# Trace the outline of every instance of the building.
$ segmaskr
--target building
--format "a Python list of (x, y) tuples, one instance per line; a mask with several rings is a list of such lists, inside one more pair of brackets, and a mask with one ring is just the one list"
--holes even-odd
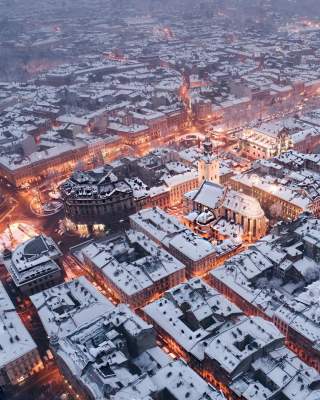
[(22, 187), (39, 184), (45, 180), (50, 179), (56, 174), (66, 176), (74, 171), (79, 163), (83, 163), (92, 166), (97, 159), (97, 155), (102, 158), (101, 164), (108, 162), (119, 156), (121, 152), (122, 146), (121, 138), (114, 135), (97, 136), (93, 134), (89, 134), (85, 132), (75, 133), (69, 125), (49, 130), (41, 135), (38, 139), (24, 133), (17, 132), (11, 133), (7, 139), (4, 134), (1, 146), (0, 167), (0, 176), (11, 184), (16, 187)]
[(230, 178), (228, 183), (233, 189), (254, 197), (258, 200), (268, 216), (273, 219), (295, 220), (302, 212), (308, 211), (317, 217), (320, 215), (319, 156), (318, 154), (305, 154), (291, 150), (269, 160), (255, 161), (254, 168), (245, 173), (239, 174)]
[[(187, 360), (188, 364), (198, 371), (200, 375), (220, 389), (229, 398), (242, 399), (265, 398), (264, 393), (275, 396), (280, 393), (283, 398), (294, 399), (297, 388), (298, 382), (304, 383), (303, 388), (310, 397), (318, 395), (318, 387), (315, 383), (319, 379), (319, 375), (316, 371), (305, 364), (293, 353), (284, 346), (284, 337), (273, 323), (266, 321), (260, 317), (245, 317), (238, 308), (223, 296), (199, 279), (193, 279), (166, 292), (163, 297), (143, 308), (146, 320), (153, 323), (159, 335), (169, 349), (182, 356)], [(283, 374), (287, 377), (282, 380)]]
[(184, 200), (184, 210), (186, 223), (198, 233), (208, 238), (214, 237), (215, 228), (216, 224), (223, 221), (241, 226), (242, 230), (242, 234), (240, 237), (231, 235), (231, 238), (250, 241), (254, 241), (265, 235), (268, 227), (268, 221), (259, 203), (255, 198), (241, 192), (239, 192), (209, 181), (204, 181), (200, 187), (196, 190), (186, 194)]
[(226, 384), (232, 382), (240, 375), (245, 375), (248, 371), (253, 363), (258, 360), (264, 355), (278, 348), (282, 348), (284, 341), (283, 337), (279, 331), (273, 324), (258, 317), (245, 317), (234, 323), (226, 329), (220, 331), (210, 342), (205, 350), (203, 363), (205, 368), (212, 372), (213, 375)]
[(169, 134), (167, 116), (163, 113), (145, 108), (142, 108), (132, 113), (131, 114), (135, 123), (147, 126), (149, 129), (149, 141), (157, 139), (161, 137), (165, 137)]
[(198, 185), (198, 173), (195, 169), (190, 171), (185, 172), (173, 176), (165, 177), (164, 181), (170, 192), (170, 206), (174, 206), (178, 205), (182, 203), (184, 194), (190, 191), (195, 189)]
[[(320, 159), (318, 154), (308, 154), (302, 153), (292, 150), (291, 150), (271, 160), (256, 163), (255, 170), (260, 175), (267, 175), (274, 178), (278, 178), (278, 181), (275, 182), (280, 188), (279, 192), (281, 193), (284, 186), (289, 188), (295, 195), (296, 199), (302, 198), (309, 200), (308, 209), (314, 216), (319, 217), (320, 213), (320, 184), (319, 186)], [(279, 204), (276, 203), (278, 207), (279, 210)]]
[(185, 266), (157, 244), (140, 232), (131, 230), (121, 235), (111, 237), (98, 242), (93, 242), (81, 249), (80, 253), (78, 257), (88, 272), (94, 277), (97, 282), (114, 296), (119, 301), (127, 304), (133, 308), (138, 308), (146, 304), (155, 298), (159, 297), (163, 292), (185, 280)]
[(43, 365), (36, 345), (20, 318), (2, 283), (0, 281), (0, 388), (4, 388), (8, 386), (22, 384), (27, 379), (43, 369)]
[(294, 220), (301, 214), (312, 209), (312, 200), (307, 196), (306, 192), (297, 190), (298, 189), (281, 182), (278, 178), (269, 176), (260, 176), (254, 173), (249, 174), (241, 174), (230, 178), (229, 183), (232, 188), (237, 191), (242, 191), (244, 193), (257, 199), (269, 217), (275, 219)]
[(254, 399), (279, 398), (284, 398), (289, 400), (293, 400), (301, 396), (307, 399), (317, 398), (320, 395), (317, 386), (319, 375), (314, 369), (309, 367), (298, 358), (295, 354), (284, 347), (269, 352), (257, 360), (253, 361), (246, 375), (235, 379), (230, 386), (237, 399), (246, 400)]
[(278, 156), (282, 153), (290, 149), (306, 153), (317, 152), (320, 142), (320, 137), (319, 126), (315, 119), (312, 115), (307, 115), (297, 118), (290, 117), (283, 119), (271, 121), (249, 129), (244, 130), (240, 141), (240, 145), (243, 155), (251, 159), (266, 159)]
[(118, 392), (111, 400), (128, 400), (137, 399), (146, 400), (154, 398), (159, 399), (167, 399), (184, 400), (189, 398), (193, 400), (222, 400), (226, 398), (202, 378), (186, 364), (182, 359), (170, 363), (163, 367), (152, 376), (148, 376), (138, 382), (133, 382), (129, 385)]
[(63, 280), (63, 272), (57, 262), (62, 254), (53, 239), (42, 234), (27, 241), (18, 246), (13, 252), (7, 252), (4, 261), (6, 267), (15, 285), (23, 295), (29, 296), (59, 283)]
[[(122, 115), (118, 115), (118, 118), (109, 122), (107, 129), (110, 133), (118, 135), (122, 140), (125, 145), (129, 146), (139, 154), (145, 154), (154, 148), (165, 145), (170, 141), (174, 141), (179, 129), (184, 129), (188, 123), (188, 114), (182, 105), (174, 104), (171, 106), (160, 105), (157, 110), (145, 108), (140, 108), (134, 111), (130, 110), (123, 110)], [(156, 96), (154, 99), (157, 102)]]
[(199, 121), (210, 121), (212, 114), (213, 108), (212, 110), (212, 105), (211, 101), (197, 96), (192, 98), (192, 111), (195, 119)]
[(293, 222), (281, 223), (273, 230), (271, 234), (263, 238), (244, 252), (230, 259), (223, 265), (210, 272), (209, 277), (210, 284), (230, 299), (249, 315), (256, 315), (273, 322), (285, 336), (288, 346), (308, 364), (320, 371), (319, 357), (320, 330), (318, 316), (319, 273), (318, 269), (320, 241), (319, 229), (320, 225), (318, 220), (303, 214), (299, 219)]
[(168, 348), (186, 359), (189, 365), (199, 370), (201, 374), (205, 374), (206, 366), (203, 362), (206, 350), (203, 341), (205, 341), (209, 344), (222, 327), (226, 328), (235, 320), (242, 315), (242, 311), (231, 303), (214, 289), (199, 278), (194, 278), (167, 291), (161, 298), (148, 305), (142, 309), (148, 322), (152, 321), (159, 335)]
[(104, 296), (84, 277), (80, 277), (71, 281), (55, 286), (33, 295), (30, 299), (38, 314), (47, 336), (50, 343), (58, 338), (63, 338), (89, 322), (98, 318), (110, 310), (114, 308), (113, 304)]
[(215, 182), (219, 184), (220, 180), (220, 172), (219, 170), (220, 166), (220, 162), (218, 158), (213, 153), (213, 146), (211, 141), (208, 138), (203, 144), (203, 153), (202, 157), (198, 160), (198, 178), (199, 178), (198, 182), (199, 186), (205, 181)]
[(186, 276), (203, 275), (231, 254), (234, 254), (238, 249), (241, 243), (231, 240), (227, 240), (223, 243), (214, 245), (207, 240), (189, 230), (186, 226), (178, 222), (176, 218), (171, 216), (158, 208), (148, 208), (130, 216), (130, 224), (132, 228), (141, 232), (151, 239), (162, 246), (172, 255), (180, 261), (186, 266)]
[(135, 214), (130, 216), (130, 225), (132, 229), (137, 230), (141, 232), (149, 238), (158, 244), (162, 245), (166, 248), (169, 248), (170, 239), (176, 235), (185, 231), (186, 227), (175, 218), (171, 216), (158, 207), (144, 209)]
[(108, 126), (108, 131), (112, 134), (118, 135), (121, 139), (124, 144), (131, 147), (144, 149), (150, 150), (151, 147), (149, 142), (150, 140), (150, 131), (149, 127), (145, 125), (137, 124), (126, 125), (115, 122), (111, 122)]
[(186, 192), (193, 190), (198, 186), (198, 170), (175, 160), (179, 157), (175, 152), (167, 149), (161, 149), (139, 158), (129, 157), (118, 160), (109, 165), (84, 172), (80, 171), (74, 172), (69, 179), (60, 186), (60, 191), (64, 206), (67, 228), (86, 234), (92, 232), (104, 230), (106, 226), (113, 225), (122, 219), (126, 221), (129, 215), (145, 207), (158, 206), (163, 208), (176, 205), (181, 203)]
[(251, 159), (266, 159), (271, 158), (277, 156), (283, 152), (288, 150), (292, 146), (288, 129), (284, 128), (279, 131), (274, 131), (270, 129), (267, 123), (266, 126), (262, 126), (258, 128), (247, 129), (243, 131), (240, 143), (241, 150), (244, 157)]
[(201, 378), (181, 360), (174, 361), (166, 353), (156, 346), (155, 332), (151, 326), (147, 324), (134, 314), (124, 305), (115, 307), (83, 277), (74, 280), (52, 288), (32, 296), (31, 300), (37, 311), (50, 341), (51, 347), (59, 367), (64, 376), (77, 392), (85, 398), (94, 399), (132, 400), (132, 398), (146, 399), (156, 395), (160, 398), (171, 395), (180, 400), (188, 393), (191, 398), (197, 400), (202, 400), (208, 397), (214, 400), (223, 400), (223, 396)]
[(120, 180), (112, 173), (111, 169), (100, 168), (92, 171), (82, 172), (75, 172), (68, 181), (65, 182), (60, 188), (61, 195), (64, 203), (65, 217), (79, 232), (88, 232), (103, 229), (107, 223), (113, 223), (135, 212), (136, 207), (134, 199), (133, 190), (124, 180)]
[(208, 241), (188, 230), (185, 231), (176, 235), (170, 239), (169, 246), (169, 252), (186, 265), (188, 276), (200, 276), (204, 274), (214, 267), (218, 263), (218, 259), (225, 253), (233, 252), (238, 246), (231, 242), (227, 244), (225, 248), (218, 248)]
[(162, 367), (167, 365), (171, 360), (156, 344), (155, 333), (152, 326), (146, 323), (133, 313), (123, 304), (107, 312), (96, 319), (92, 319), (64, 337), (52, 342), (53, 351), (59, 367), (62, 373), (78, 394), (86, 399), (97, 400), (113, 397), (121, 390), (148, 375), (153, 375)]

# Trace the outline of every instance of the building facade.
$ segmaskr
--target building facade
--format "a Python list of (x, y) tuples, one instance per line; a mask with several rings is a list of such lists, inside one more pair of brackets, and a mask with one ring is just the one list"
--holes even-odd
[(153, 299), (158, 297), (165, 291), (179, 283), (185, 281), (185, 266), (180, 262), (144, 235), (142, 233), (131, 230), (122, 235), (114, 236), (102, 241), (92, 243), (82, 249), (80, 259), (88, 272), (94, 277), (96, 281), (119, 301), (127, 304), (134, 309), (144, 306)]
[(39, 354), (38, 348), (21, 320), (2, 283), (0, 281), (0, 328), (1, 332), (0, 337), (0, 388), (4, 388), (23, 384), (29, 378), (43, 369), (43, 364)]
[(64, 203), (65, 216), (75, 227), (80, 232), (86, 232), (99, 228), (99, 226), (109, 224), (129, 215), (137, 210), (132, 189), (125, 181), (119, 179), (113, 174), (111, 170), (101, 168), (99, 171), (79, 172), (74, 173), (70, 179), (60, 187), (61, 196)]
[(232, 190), (209, 181), (205, 181), (198, 190), (189, 193), (185, 195), (184, 206), (185, 219), (188, 224), (200, 234), (203, 235), (208, 238), (214, 237), (215, 225), (223, 221), (241, 226), (242, 232), (239, 238), (248, 241), (254, 241), (265, 235), (268, 227), (268, 221), (258, 201), (253, 197), (247, 195), (239, 191)]
[(42, 234), (27, 241), (18, 246), (12, 253), (8, 252), (5, 257), (4, 263), (15, 285), (22, 295), (28, 296), (55, 285), (59, 283), (63, 280), (63, 274), (61, 268), (57, 262), (62, 254), (55, 242), (49, 237)]

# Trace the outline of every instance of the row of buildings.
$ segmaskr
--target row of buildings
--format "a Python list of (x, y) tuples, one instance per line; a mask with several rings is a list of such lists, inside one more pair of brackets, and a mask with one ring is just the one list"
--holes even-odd
[(61, 198), (64, 204), (65, 216), (76, 230), (94, 230), (96, 225), (102, 225), (107, 226), (121, 219), (126, 219), (129, 215), (142, 208), (156, 206), (164, 208), (181, 203), (185, 193), (198, 187), (198, 173), (196, 168), (180, 161), (177, 157), (177, 153), (168, 149), (164, 149), (141, 158), (123, 159), (112, 164), (95, 170), (80, 172), (76, 172), (65, 182), (60, 187)]
[(158, 334), (169, 349), (184, 357), (192, 367), (210, 382), (223, 391), (229, 398), (242, 400), (271, 398), (275, 397), (293, 399), (302, 394), (307, 398), (313, 398), (318, 395), (317, 384), (319, 377), (318, 373), (312, 368), (303, 363), (297, 356), (284, 345), (284, 337), (274, 325), (256, 316), (246, 317), (240, 309), (211, 287), (200, 279), (196, 278), (178, 286), (165, 293), (163, 297), (143, 308), (143, 312), (147, 321), (154, 324)]
[(185, 220), (200, 234), (210, 239), (215, 236), (219, 239), (218, 231), (213, 228), (215, 224), (235, 225), (234, 229), (239, 232), (239, 238), (250, 241), (257, 239), (266, 233), (268, 222), (257, 200), (251, 195), (232, 190), (227, 186), (229, 181), (235, 173), (235, 165), (226, 166), (225, 161), (214, 154), (212, 141), (206, 139), (203, 143), (202, 149), (194, 147), (177, 152), (169, 149), (163, 149), (138, 159), (124, 159), (103, 168), (85, 172), (74, 173), (60, 188), (61, 193), (64, 204), (65, 216), (69, 224), (79, 230), (91, 231), (104, 225), (112, 224), (115, 220), (126, 219), (130, 214), (148, 207), (159, 207), (164, 209), (184, 203), (184, 211), (187, 216)]
[(293, 220), (305, 211), (310, 212), (317, 217), (319, 214), (319, 189), (318, 185), (319, 177), (319, 158), (317, 154), (305, 154), (291, 150), (269, 160), (260, 160), (255, 163), (254, 168), (230, 178), (228, 182), (233, 189), (244, 193), (257, 199), (270, 218), (278, 219)]
[(116, 298), (121, 302), (129, 305), (134, 308), (139, 308), (171, 287), (185, 280), (185, 265), (172, 256), (166, 251), (162, 249), (154, 242), (138, 231), (130, 230), (124, 234), (108, 238), (100, 242), (94, 242), (81, 249), (78, 256), (87, 272), (103, 287)]
[(228, 398), (243, 400), (262, 399), (278, 396), (293, 400), (302, 393), (307, 400), (316, 399), (319, 394), (319, 375), (316, 370), (302, 361), (288, 346), (286, 335), (268, 318), (256, 315), (248, 316), (249, 310), (236, 304), (200, 278), (194, 278), (173, 287), (138, 311), (141, 319), (124, 305), (114, 306), (83, 277), (51, 288), (30, 297), (49, 338), (51, 348), (59, 367), (69, 383), (81, 397), (92, 399), (108, 397), (112, 399), (131, 399), (134, 395), (142, 399), (157, 395), (161, 399), (171, 398), (222, 399), (223, 395), (212, 389), (215, 387)]
[(220, 162), (217, 157), (211, 156), (209, 157), (204, 142), (204, 149), (197, 152), (196, 160), (190, 162), (184, 158), (185, 154), (166, 148), (152, 152), (144, 157), (132, 158), (124, 158), (109, 165), (89, 171), (77, 171), (65, 182), (60, 187), (61, 196), (63, 201), (66, 218), (78, 228), (86, 227), (90, 230), (95, 225), (110, 223), (126, 217), (138, 210), (147, 207), (159, 206), (164, 209), (182, 203), (184, 194), (196, 188), (205, 179), (215, 179), (218, 183), (220, 179)]
[(240, 148), (243, 156), (253, 160), (266, 159), (275, 157), (290, 149), (304, 153), (309, 153), (316, 152), (320, 144), (320, 127), (319, 110), (313, 110), (312, 112), (299, 116), (278, 119), (263, 123), (257, 125), (243, 130), (240, 136)]
[[(140, 396), (174, 396), (178, 399), (194, 395), (196, 399), (224, 397), (201, 379), (208, 381), (228, 397), (244, 400), (277, 396), (293, 399), (302, 392), (307, 400), (317, 398), (319, 377), (318, 320), (319, 268), (318, 270), (320, 221), (309, 215), (302, 215), (297, 221), (277, 224), (268, 236), (262, 238), (247, 250), (230, 258), (236, 248), (227, 240), (216, 246), (190, 231), (175, 219), (157, 208), (143, 210), (129, 217), (132, 229), (123, 234), (89, 242), (77, 247), (74, 255), (91, 278), (118, 302), (129, 304), (115, 306), (86, 279), (82, 277), (57, 285), (51, 281), (24, 295), (29, 295), (48, 337), (51, 349), (62, 373), (75, 390), (83, 398), (129, 399), (135, 393)], [(11, 360), (4, 359), (2, 370), (2, 385), (18, 384), (43, 367), (36, 347), (31, 338), (30, 345)], [(49, 247), (53, 259), (57, 249), (42, 236), (23, 245), (24, 253), (34, 259), (43, 257), (47, 260)], [(10, 354), (15, 354), (20, 345), (20, 337), (17, 329), (8, 339), (14, 349)], [(17, 316), (13, 306), (3, 294), (7, 308), (1, 322), (6, 325), (7, 313)], [(26, 358), (25, 374), (16, 365), (23, 366)], [(12, 258), (21, 258), (21, 248)], [(182, 379), (185, 373), (194, 385)], [(4, 335), (16, 324), (9, 323)], [(187, 361), (174, 360), (178, 356)], [(34, 362), (30, 368), (30, 356)], [(39, 279), (42, 272), (36, 271)], [(205, 281), (196, 275), (205, 276)]]
[(223, 265), (210, 272), (208, 280), (211, 284), (248, 314), (260, 316), (274, 323), (284, 335), (289, 346), (303, 359), (319, 371), (320, 370), (318, 301), (319, 287), (319, 220), (307, 215), (303, 215), (295, 221), (290, 223), (279, 223), (270, 234), (253, 245), (246, 251), (230, 259)]
[(130, 224), (133, 229), (141, 232), (149, 238), (161, 246), (185, 265), (187, 276), (194, 276), (203, 275), (232, 254), (240, 250), (242, 241), (237, 238), (226, 239), (220, 243), (216, 242), (211, 242), (195, 233), (179, 222), (176, 218), (171, 216), (158, 208), (144, 209), (130, 217)]
[(137, 309), (157, 298), (164, 292), (174, 286), (185, 281), (188, 277), (202, 275), (227, 258), (241, 249), (241, 238), (230, 238), (218, 243), (212, 243), (193, 232), (175, 218), (157, 208), (148, 208), (130, 216), (130, 223), (131, 229), (121, 234), (112, 235), (77, 246), (73, 250), (73, 255), (82, 268), (110, 295), (119, 302), (128, 304), (132, 309)]
[(156, 333), (152, 325), (148, 324), (135, 314), (125, 305), (114, 306), (91, 285), (85, 278), (81, 277), (65, 284), (54, 287), (31, 297), (32, 303), (37, 310), (45, 330), (50, 340), (50, 346), (60, 369), (81, 399), (101, 399), (124, 400), (157, 398), (162, 399), (174, 398), (181, 400), (187, 398), (198, 400), (223, 400), (223, 396), (206, 382), (181, 359), (175, 359), (156, 344)]

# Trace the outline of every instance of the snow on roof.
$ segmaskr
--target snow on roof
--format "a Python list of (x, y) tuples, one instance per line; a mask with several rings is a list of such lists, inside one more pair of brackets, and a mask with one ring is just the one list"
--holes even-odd
[(291, 139), (294, 144), (296, 144), (304, 141), (309, 137), (320, 136), (320, 128), (313, 128), (315, 127), (312, 128), (304, 129), (291, 135)]
[(165, 177), (164, 180), (165, 184), (170, 187), (177, 186), (185, 183), (190, 181), (191, 180), (197, 179), (198, 175), (198, 171), (194, 169), (194, 170), (189, 171), (181, 173), (176, 175)]
[(68, 114), (64, 115), (62, 115), (57, 118), (57, 121), (61, 123), (65, 123), (70, 124), (77, 125), (85, 127), (88, 125), (89, 121), (89, 119), (84, 117), (78, 117), (74, 115)]
[(276, 178), (268, 176), (262, 177), (255, 174), (242, 174), (234, 176), (230, 179), (244, 184), (251, 187), (255, 187), (265, 192), (270, 193), (274, 196), (286, 202), (288, 202), (298, 207), (303, 211), (308, 211), (311, 206), (312, 202), (308, 196), (301, 194), (301, 191), (289, 185), (283, 184)]
[(165, 244), (168, 246), (171, 237), (178, 233), (186, 230), (186, 227), (182, 224), (174, 217), (171, 216), (159, 208), (155, 207), (153, 208), (143, 209), (137, 213), (130, 216), (131, 226), (135, 229), (139, 229), (150, 237), (154, 240), (159, 243), (160, 242)]
[(14, 307), (14, 306), (2, 283), (0, 281), (0, 370), (12, 362), (26, 355), (30, 352), (37, 349), (37, 347), (31, 336), (25, 327)]
[(124, 388), (113, 397), (113, 400), (130, 400), (139, 397), (139, 400), (151, 400), (155, 395), (166, 392), (171, 394), (177, 400), (184, 400), (187, 398), (191, 400), (203, 400), (206, 398), (212, 400), (223, 400), (224, 396), (218, 392), (209, 384), (204, 380), (182, 360), (176, 360), (178, 361), (173, 361), (156, 372), (155, 375), (145, 378), (133, 383), (129, 386)]
[(241, 225), (234, 223), (230, 222), (223, 218), (220, 218), (216, 223), (211, 225), (213, 230), (217, 231), (219, 234), (230, 237), (230, 238), (235, 237), (242, 237), (243, 233), (243, 229)]
[[(319, 380), (319, 376), (317, 371), (307, 365), (303, 362), (291, 351), (284, 347), (271, 351), (253, 362), (249, 372), (245, 377), (236, 378), (231, 385), (231, 389), (240, 397), (247, 400), (263, 400), (267, 398), (272, 398), (276, 392), (278, 396), (282, 396), (289, 400), (295, 400), (297, 397), (307, 399), (315, 399), (319, 397), (320, 391), (312, 388), (312, 384)], [(267, 380), (270, 384), (265, 384)]]
[(210, 256), (215, 255), (216, 251), (215, 247), (210, 242), (203, 238), (188, 230), (177, 234), (170, 240), (169, 247), (177, 250), (186, 257), (190, 260), (195, 262), (200, 261)]
[(193, 192), (192, 200), (197, 203), (199, 203), (211, 209), (217, 208), (220, 204), (224, 196), (225, 191), (224, 187), (220, 185), (213, 182), (205, 181), (198, 190)]
[(102, 274), (124, 293), (131, 296), (151, 287), (166, 277), (176, 272), (185, 268), (183, 264), (157, 245), (150, 239), (140, 232), (131, 230), (126, 232), (126, 235), (120, 235), (116, 237), (112, 237), (102, 242), (94, 242), (83, 248), (82, 253), (88, 261), (100, 270)]
[(5, 260), (5, 264), (16, 286), (22, 286), (35, 279), (39, 279), (39, 276), (44, 276), (61, 270), (59, 266), (54, 260), (55, 260), (61, 256), (61, 252), (53, 239), (42, 234), (42, 235), (33, 238), (19, 245), (13, 252), (10, 259)]
[(165, 114), (160, 112), (144, 108), (142, 108), (137, 112), (133, 112), (131, 113), (134, 118), (138, 121), (144, 121), (148, 126), (148, 123), (155, 122), (166, 118)]
[(176, 218), (171, 216), (158, 208), (148, 208), (140, 211), (134, 215), (130, 216), (131, 226), (135, 229), (139, 230), (158, 243), (163, 245), (166, 249), (184, 262), (187, 260), (192, 263), (201, 262), (206, 262), (217, 256), (224, 254), (233, 250), (239, 246), (239, 241), (226, 240), (219, 245), (214, 246), (211, 242), (197, 235), (180, 223)]
[[(15, 130), (15, 135), (8, 139), (6, 139), (7, 145), (2, 144), (0, 151), (0, 164), (8, 170), (13, 171), (19, 170), (31, 165), (38, 165), (42, 163), (46, 163), (51, 158), (57, 162), (61, 162), (60, 157), (63, 155), (72, 159), (75, 151), (84, 152), (99, 144), (110, 144), (120, 139), (116, 136), (108, 135), (103, 137), (99, 137), (93, 134), (79, 133), (72, 138), (65, 137), (56, 130), (51, 130), (46, 133), (43, 133), (40, 138), (40, 144), (34, 145), (30, 154), (24, 156), (23, 147), (24, 145), (30, 143), (32, 137), (24, 133), (19, 135), (19, 130)], [(13, 141), (16, 145), (8, 148), (8, 144), (12, 143)]]
[(126, 125), (114, 122), (110, 122), (108, 125), (108, 128), (112, 130), (116, 131), (119, 133), (131, 133), (133, 134), (142, 133), (149, 129), (149, 128), (147, 125), (137, 124)]
[(223, 200), (223, 204), (224, 208), (225, 208), (250, 219), (256, 219), (264, 217), (264, 212), (262, 209), (258, 200), (251, 196), (249, 196), (243, 193), (232, 190), (227, 190), (225, 196)]
[(241, 368), (245, 360), (252, 360), (253, 354), (263, 352), (279, 346), (284, 341), (284, 337), (275, 326), (274, 324), (259, 317), (251, 317), (242, 319), (231, 327), (223, 331), (211, 340), (205, 350), (206, 354), (209, 358), (213, 359), (220, 365), (223, 370), (232, 375), (243, 371), (238, 369)]
[[(320, 302), (320, 284), (318, 272), (318, 261), (314, 257), (314, 250), (320, 248), (320, 224), (317, 219), (302, 216), (298, 221), (279, 225), (277, 233), (267, 236), (256, 243), (246, 251), (229, 259), (224, 265), (213, 270), (209, 273), (217, 280), (221, 282), (249, 303), (261, 310), (270, 317), (276, 317), (286, 322), (291, 328), (309, 340), (315, 348), (320, 348), (320, 316), (318, 310)], [(295, 278), (296, 273), (302, 278), (298, 282)], [(315, 238), (310, 241), (309, 236)]]
[(84, 277), (81, 277), (72, 281), (61, 284), (41, 292), (30, 297), (33, 304), (36, 308), (45, 330), (47, 334), (50, 338), (55, 337), (63, 337), (67, 336), (83, 325), (113, 309), (113, 305)]
[(181, 159), (190, 163), (195, 163), (201, 158), (202, 154), (201, 150), (197, 147), (192, 147), (190, 148), (189, 148), (179, 151), (179, 156)]
[(168, 364), (170, 360), (160, 349), (155, 347), (155, 335), (153, 328), (132, 312), (127, 306), (119, 305), (95, 319), (91, 319), (68, 335), (59, 339), (58, 344), (55, 350), (59, 358), (63, 360), (65, 366), (79, 383), (87, 389), (95, 399), (100, 400), (107, 398), (149, 374), (153, 375), (162, 367)]
[(160, 327), (188, 352), (193, 352), (197, 358), (203, 359), (204, 355), (204, 346), (200, 344), (208, 338), (212, 337), (217, 333), (218, 329), (229, 321), (232, 317), (243, 314), (239, 309), (214, 289), (198, 278), (194, 278), (167, 291), (162, 298), (144, 307), (144, 312)]
[(119, 180), (117, 176), (112, 172), (112, 168), (104, 167), (93, 170), (83, 172), (81, 171), (77, 171), (66, 181), (60, 186), (60, 190), (63, 196), (70, 198), (90, 199), (97, 198), (101, 200), (106, 199), (121, 193), (125, 193), (131, 195), (133, 191), (130, 185), (124, 180)]

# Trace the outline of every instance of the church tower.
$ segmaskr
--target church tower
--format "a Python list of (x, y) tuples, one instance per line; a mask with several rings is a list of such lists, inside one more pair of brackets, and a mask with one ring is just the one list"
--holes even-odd
[(213, 147), (212, 142), (207, 137), (203, 143), (203, 154), (198, 163), (198, 174), (199, 186), (205, 181), (210, 181), (219, 184), (220, 180), (219, 164), (219, 160), (213, 153)]

